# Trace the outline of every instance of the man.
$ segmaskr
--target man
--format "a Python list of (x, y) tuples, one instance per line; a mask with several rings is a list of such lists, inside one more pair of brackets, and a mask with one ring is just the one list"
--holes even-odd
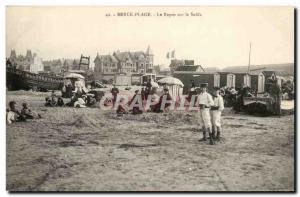
[[(216, 87), (214, 88), (213, 97), (214, 104), (215, 105), (211, 106), (212, 116), (212, 133), (213, 139), (217, 140), (215, 141), (220, 141), (221, 123), (221, 115), (222, 111), (224, 108), (224, 104), (222, 96), (220, 94), (220, 88)], [(215, 132), (217, 129), (217, 136), (215, 136)]]
[(151, 93), (152, 87), (152, 79), (150, 78), (146, 84), (145, 95), (145, 100), (147, 100), (150, 93)]
[(198, 141), (206, 141), (206, 132), (210, 133), (209, 134), (210, 144), (213, 145), (214, 143), (214, 142), (212, 134), (212, 130), (210, 112), (210, 107), (214, 105), (214, 102), (211, 95), (208, 93), (207, 92), (208, 83), (202, 83), (200, 86), (200, 93), (198, 96), (197, 103), (199, 103), (200, 110), (199, 111), (199, 115), (200, 125), (202, 125), (203, 133), (203, 138), (200, 140)]
[(113, 105), (114, 107), (117, 97), (117, 96), (119, 92), (119, 91), (115, 84), (114, 83), (112, 90), (111, 91), (113, 98)]
[(272, 79), (270, 87), (270, 95), (274, 102), (275, 114), (279, 116), (280, 118), (281, 114), (281, 98), (282, 94), (281, 87), (280, 87), (276, 78), (277, 77), (272, 77)]
[(141, 92), (142, 99), (143, 101), (146, 100), (145, 97), (145, 89), (146, 88), (142, 87)]

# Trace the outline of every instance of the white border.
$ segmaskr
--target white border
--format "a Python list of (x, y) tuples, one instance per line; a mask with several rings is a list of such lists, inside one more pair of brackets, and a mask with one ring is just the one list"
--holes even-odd
[[(0, 73), (1, 84), (0, 87), (0, 101), (2, 113), (0, 113), (0, 130), (2, 133), (0, 139), (0, 155), (1, 159), (0, 166), (0, 192), (5, 196), (9, 195), (6, 189), (6, 168), (5, 170), (6, 162), (6, 142), (5, 113), (4, 111), (6, 107), (5, 106), (6, 91), (5, 82), (5, 36), (5, 7), (12, 5), (28, 6), (32, 5), (43, 6), (66, 5), (64, 6), (73, 5), (78, 6), (82, 5), (115, 6), (148, 6), (146, 5), (155, 6), (182, 6), (186, 5), (193, 6), (191, 5), (206, 6), (294, 6), (299, 8), (300, 1), (298, 0), (248, 0), (200, 0), (197, 1), (193, 0), (173, 0), (171, 1), (165, 0), (105, 0), (101, 1), (93, 0), (23, 0), (2, 0), (0, 3), (0, 50), (1, 50), (0, 55), (2, 70)], [(88, 194), (79, 194), (76, 196), (84, 196)], [(299, 86), (297, 82), (297, 93), (299, 90)], [(43, 194), (36, 194), (33, 196), (40, 196)], [(299, 159), (297, 168), (299, 172), (299, 170)], [(63, 196), (63, 194), (54, 194), (59, 196)], [(299, 70), (298, 68), (297, 76), (299, 77)], [(297, 26), (299, 25), (299, 19), (298, 17)], [(299, 180), (297, 182), (299, 191)], [(263, 196), (262, 194), (258, 194), (258, 196)], [(299, 50), (297, 54), (297, 57), (299, 54)], [(188, 195), (186, 194), (179, 194), (182, 195)], [(103, 195), (108, 195), (106, 194), (100, 194)], [(210, 196), (215, 196), (215, 194)], [(297, 120), (299, 121), (298, 116)], [(157, 195), (161, 196), (162, 194)], [(298, 159), (298, 153), (297, 156)]]

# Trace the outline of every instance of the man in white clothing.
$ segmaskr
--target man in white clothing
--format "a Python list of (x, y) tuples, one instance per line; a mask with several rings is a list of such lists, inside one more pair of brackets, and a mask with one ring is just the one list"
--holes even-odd
[[(213, 97), (214, 104), (215, 105), (211, 106), (212, 116), (212, 132), (213, 138), (217, 141), (221, 140), (220, 139), (221, 125), (221, 114), (224, 108), (224, 102), (222, 97), (220, 94), (220, 89), (217, 87), (214, 88)], [(217, 136), (215, 136), (215, 131), (217, 131)]]
[(210, 107), (214, 105), (214, 103), (212, 97), (208, 92), (207, 94), (207, 88), (208, 84), (206, 83), (202, 83), (200, 86), (201, 92), (198, 96), (198, 101), (200, 109), (199, 112), (199, 117), (200, 125), (202, 125), (203, 131), (203, 138), (199, 141), (206, 141), (206, 132), (210, 133), (209, 134), (210, 144), (213, 145), (214, 143), (213, 137), (212, 134), (212, 129), (210, 113)]

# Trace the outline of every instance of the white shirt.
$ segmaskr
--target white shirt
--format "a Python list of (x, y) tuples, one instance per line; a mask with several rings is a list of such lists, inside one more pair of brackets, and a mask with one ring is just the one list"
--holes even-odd
[(198, 96), (197, 102), (200, 104), (202, 104), (208, 106), (213, 106), (214, 104), (214, 102), (211, 95), (209, 93), (205, 92), (204, 93), (200, 93)]
[(224, 108), (224, 103), (223, 99), (221, 95), (217, 95), (219, 96), (213, 98), (214, 104), (213, 106), (218, 107), (219, 107), (219, 109), (221, 112)]

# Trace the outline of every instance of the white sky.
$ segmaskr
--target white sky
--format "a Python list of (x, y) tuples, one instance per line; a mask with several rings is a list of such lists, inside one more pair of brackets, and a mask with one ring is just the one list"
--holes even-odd
[[(81, 54), (89, 56), (93, 59), (97, 53), (102, 54), (111, 53), (116, 50), (145, 50), (149, 44), (154, 52), (154, 64), (170, 64), (166, 57), (166, 52), (176, 49), (176, 57), (180, 59), (194, 59), (196, 64), (200, 64), (206, 67), (211, 66), (222, 67), (248, 64), (249, 43), (252, 42), (251, 64), (265, 64), (294, 62), (294, 11), (292, 7), (16, 7), (8, 6), (6, 12), (6, 52), (9, 57), (11, 49), (15, 49), (17, 53), (25, 55), (27, 49), (30, 49), (44, 59), (65, 58), (79, 58)], [(159, 17), (155, 16), (149, 17), (105, 17), (106, 12), (113, 14), (120, 11), (133, 12), (151, 12), (154, 16), (156, 12), (169, 13), (199, 12), (203, 16), (187, 17)]]

